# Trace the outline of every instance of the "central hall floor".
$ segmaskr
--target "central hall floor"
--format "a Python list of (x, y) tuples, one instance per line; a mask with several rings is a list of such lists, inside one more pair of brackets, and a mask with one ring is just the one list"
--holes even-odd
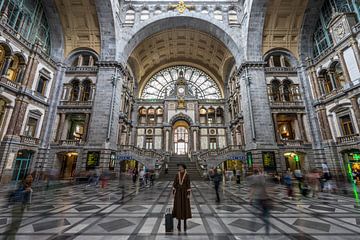
[[(41, 192), (34, 192), (31, 206), (24, 214), (22, 223), (16, 238), (20, 240), (29, 239), (67, 239), (88, 240), (107, 239), (128, 240), (143, 239), (265, 239), (324, 239), (328, 240), (337, 239), (360, 240), (360, 210), (356, 206), (353, 198), (329, 194), (323, 194), (317, 199), (288, 200), (285, 196), (285, 189), (281, 186), (272, 187), (271, 193), (274, 200), (274, 205), (271, 212), (271, 228), (270, 235), (266, 236), (263, 222), (257, 216), (257, 210), (249, 202), (248, 196), (249, 188), (243, 185), (227, 185), (222, 187), (222, 200), (221, 204), (216, 204), (212, 185), (206, 182), (192, 182), (193, 193), (191, 198), (193, 218), (188, 221), (188, 229), (187, 233), (175, 231), (171, 234), (165, 234), (164, 215), (166, 210), (172, 203), (170, 182), (156, 182), (155, 186), (139, 189), (130, 183), (123, 186), (116, 182), (112, 182), (105, 190), (77, 185)], [(5, 194), (0, 193), (0, 239), (5, 237), (5, 232), (11, 220), (11, 209), (7, 207)]]

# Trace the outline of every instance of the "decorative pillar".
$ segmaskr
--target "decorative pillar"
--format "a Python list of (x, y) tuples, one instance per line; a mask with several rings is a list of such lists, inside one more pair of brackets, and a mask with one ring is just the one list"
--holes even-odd
[(357, 63), (359, 69), (360, 71), (360, 50), (357, 42), (356, 39), (352, 38), (351, 37), (350, 42), (351, 46), (353, 50)]
[(4, 76), (4, 78), (7, 74), (7, 72), (10, 66), (11, 60), (12, 62), (12, 58), (13, 57), (10, 56), (6, 57), (2, 68), (1, 71), (1, 76)]
[(331, 83), (333, 88), (333, 90), (337, 89), (337, 84), (334, 78), (334, 72), (330, 72), (329, 70), (328, 74), (330, 78)]
[(338, 51), (337, 53), (339, 60), (341, 66), (344, 74), (344, 76), (346, 83), (351, 84), (352, 84), (352, 82), (347, 68), (346, 63), (344, 58), (343, 53), (342, 51)]
[(19, 66), (19, 68), (16, 78), (15, 82), (16, 81), (18, 83), (22, 84), (23, 83), (23, 79), (26, 66), (27, 65), (23, 65)]
[(29, 59), (26, 66), (27, 66), (24, 74), (23, 83), (26, 86), (31, 89), (34, 81), (35, 81), (35, 75), (36, 75), (39, 63), (39, 56), (41, 52), (41, 46), (39, 43), (35, 43), (34, 47), (33, 48), (29, 57)]
[(278, 133), (277, 119), (277, 115), (279, 114), (275, 113), (272, 113), (272, 114), (274, 125), (275, 139), (278, 144), (280, 142), (279, 131)]
[(305, 131), (303, 121), (303, 115), (302, 113), (298, 113), (297, 115), (297, 119), (300, 131), (301, 137), (301, 139), (305, 142), (307, 142), (307, 140)]
[(20, 135), (22, 126), (24, 122), (26, 110), (28, 105), (28, 103), (23, 100), (25, 99), (21, 99), (17, 98), (15, 101), (15, 104), (14, 108), (8, 127), (7, 131), (7, 135)]
[(332, 136), (330, 127), (328, 119), (326, 113), (326, 109), (320, 109), (318, 113), (318, 115), (320, 122), (321, 130), (323, 137), (324, 140), (327, 140), (332, 139)]
[(56, 137), (56, 141), (60, 141), (61, 140), (65, 122), (66, 116), (66, 115), (67, 114), (63, 113), (58, 114), (60, 115), (60, 119), (58, 127), (58, 129)]
[(90, 113), (85, 113), (85, 121), (84, 128), (84, 132), (82, 140), (85, 141), (87, 141), (87, 133), (89, 125), (90, 117)]
[(352, 107), (354, 111), (356, 119), (356, 121), (359, 131), (360, 129), (360, 112), (359, 105), (357, 99), (359, 98), (356, 96), (352, 97), (351, 96), (351, 101)]

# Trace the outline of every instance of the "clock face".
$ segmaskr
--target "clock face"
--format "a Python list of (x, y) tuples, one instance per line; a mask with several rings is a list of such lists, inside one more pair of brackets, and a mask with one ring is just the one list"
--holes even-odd
[(182, 94), (186, 91), (185, 90), (183, 87), (179, 87), (178, 89), (178, 93), (181, 94)]

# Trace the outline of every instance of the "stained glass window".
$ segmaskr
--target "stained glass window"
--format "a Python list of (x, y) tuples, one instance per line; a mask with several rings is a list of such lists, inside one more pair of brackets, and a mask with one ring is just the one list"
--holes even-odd
[(149, 79), (144, 88), (141, 94), (141, 99), (164, 99), (165, 95), (169, 96), (173, 94), (175, 90), (175, 84), (178, 78), (180, 70), (184, 72), (184, 77), (188, 84), (190, 92), (193, 96), (196, 96), (200, 99), (218, 99), (222, 98), (222, 96), (218, 86), (214, 80), (210, 76), (204, 72), (196, 68), (188, 66), (174, 66), (162, 70), (157, 73)]

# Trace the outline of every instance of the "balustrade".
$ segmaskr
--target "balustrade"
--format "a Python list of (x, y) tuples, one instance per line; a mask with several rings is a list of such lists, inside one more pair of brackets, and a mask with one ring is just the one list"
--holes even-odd
[(20, 142), (22, 143), (34, 145), (38, 145), (40, 140), (37, 138), (26, 136), (22, 136), (21, 134), (20, 138)]

